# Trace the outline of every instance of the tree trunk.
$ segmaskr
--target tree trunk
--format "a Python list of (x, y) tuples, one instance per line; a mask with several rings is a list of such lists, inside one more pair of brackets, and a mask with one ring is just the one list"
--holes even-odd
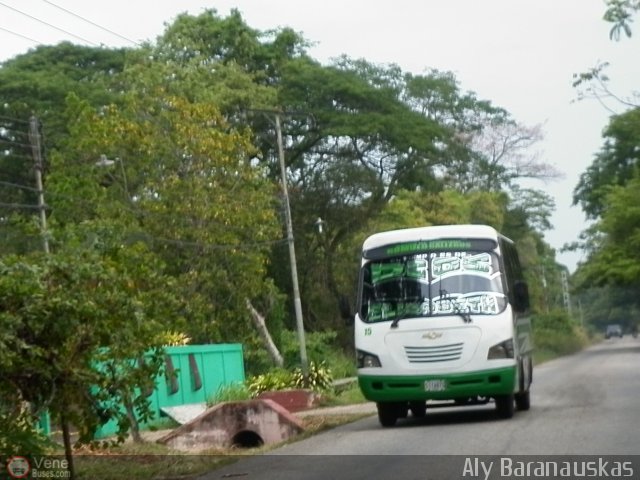
[(66, 459), (68, 467), (67, 468), (69, 475), (70, 480), (75, 480), (75, 473), (73, 455), (71, 441), (70, 430), (70, 426), (68, 420), (64, 414), (61, 414), (60, 418), (62, 431), (65, 454)]
[(246, 305), (249, 311), (260, 336), (270, 356), (277, 367), (281, 367), (284, 365), (284, 361), (268, 330), (264, 317), (254, 308), (249, 299), (246, 299)]
[(144, 442), (140, 434), (139, 430), (139, 426), (131, 399), (129, 395), (125, 393), (124, 400), (124, 404), (125, 408), (130, 424), (130, 431), (132, 438), (133, 442), (139, 444)]

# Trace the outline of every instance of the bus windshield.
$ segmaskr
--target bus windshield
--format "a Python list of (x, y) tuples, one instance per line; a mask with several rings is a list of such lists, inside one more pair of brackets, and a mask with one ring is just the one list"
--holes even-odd
[(360, 315), (363, 321), (370, 323), (388, 321), (397, 323), (399, 319), (461, 314), (466, 315), (496, 315), (506, 308), (508, 300), (505, 294), (498, 258), (495, 252), (452, 250), (426, 253), (420, 253), (373, 260), (365, 264), (361, 273)]

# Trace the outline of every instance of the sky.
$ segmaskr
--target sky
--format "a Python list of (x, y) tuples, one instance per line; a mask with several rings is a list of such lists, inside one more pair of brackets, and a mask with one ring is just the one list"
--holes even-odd
[[(291, 27), (313, 43), (308, 54), (324, 64), (343, 54), (353, 58), (363, 58), (376, 64), (396, 64), (405, 71), (419, 74), (431, 69), (454, 72), (462, 90), (476, 93), (477, 97), (507, 110), (517, 122), (527, 126), (542, 125), (544, 139), (536, 146), (540, 158), (562, 172), (563, 178), (555, 181), (528, 183), (528, 187), (542, 189), (555, 199), (556, 209), (551, 219), (554, 229), (544, 234), (547, 242), (558, 251), (557, 260), (572, 271), (583, 258), (580, 252), (559, 252), (563, 245), (576, 241), (586, 225), (581, 208), (572, 205), (573, 189), (603, 143), (602, 133), (612, 112), (595, 100), (578, 100), (578, 92), (572, 85), (574, 74), (586, 71), (601, 62), (609, 62), (610, 89), (620, 97), (629, 98), (640, 89), (640, 23), (635, 23), (635, 36), (614, 41), (609, 38), (610, 25), (601, 19), (606, 7), (603, 0), (327, 0), (320, 1), (296, 0), (114, 0), (98, 2), (94, 0), (0, 0), (0, 62), (25, 53), (39, 44), (55, 44), (64, 40), (79, 44), (119, 47), (155, 40), (178, 14), (185, 12), (195, 15), (212, 8), (226, 16), (232, 8), (238, 9), (249, 26), (262, 31), (282, 27)], [(619, 103), (609, 101), (608, 106), (618, 113), (625, 111)]]

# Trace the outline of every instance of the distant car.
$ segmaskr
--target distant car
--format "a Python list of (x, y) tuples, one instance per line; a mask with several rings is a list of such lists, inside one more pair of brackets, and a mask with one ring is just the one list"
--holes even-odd
[(622, 329), (620, 325), (616, 324), (611, 324), (607, 326), (605, 334), (605, 338), (617, 337), (622, 338), (623, 336)]

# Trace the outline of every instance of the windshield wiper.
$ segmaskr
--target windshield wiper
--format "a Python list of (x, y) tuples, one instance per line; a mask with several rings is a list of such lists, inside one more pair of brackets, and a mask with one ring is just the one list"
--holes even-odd
[(472, 320), (471, 315), (468, 311), (463, 311), (460, 307), (457, 302), (454, 303), (454, 307), (455, 313), (456, 313), (461, 316), (461, 317), (465, 323), (472, 323)]
[[(406, 318), (410, 316), (411, 314), (412, 313), (408, 312), (406, 307), (407, 303), (406, 301), (402, 301), (401, 304), (403, 308), (403, 312), (402, 313), (398, 313), (392, 322), (390, 326), (390, 328), (397, 328), (398, 326), (399, 321)], [(397, 313), (397, 308), (396, 307), (396, 311)]]
[(450, 301), (453, 307), (455, 313), (461, 317), (465, 323), (472, 323), (472, 319), (470, 313), (461, 309), (457, 301), (453, 299), (452, 295), (443, 289), (439, 290), (441, 300), (443, 298), (444, 298)]
[(390, 326), (390, 328), (397, 328), (400, 320), (405, 318), (406, 316), (406, 314), (402, 314), (404, 315), (397, 315), (395, 319), (392, 322)]

